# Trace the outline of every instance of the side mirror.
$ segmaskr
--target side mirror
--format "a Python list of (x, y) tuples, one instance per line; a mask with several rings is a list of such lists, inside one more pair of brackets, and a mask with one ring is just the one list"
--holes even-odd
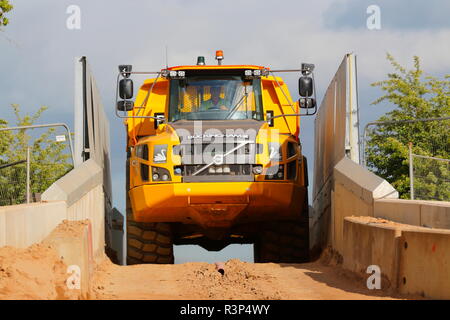
[(299, 95), (304, 98), (311, 97), (313, 93), (313, 80), (311, 77), (307, 76), (303, 76), (299, 78)]
[(300, 108), (305, 109), (311, 109), (316, 107), (316, 100), (313, 98), (300, 98), (299, 100), (299, 104)]
[(128, 78), (123, 78), (125, 79), (120, 80), (119, 85), (119, 96), (123, 99), (131, 99), (133, 96), (133, 82), (132, 80)]
[(120, 111), (130, 111), (134, 108), (134, 104), (133, 101), (125, 100), (121, 100), (117, 102), (117, 110)]

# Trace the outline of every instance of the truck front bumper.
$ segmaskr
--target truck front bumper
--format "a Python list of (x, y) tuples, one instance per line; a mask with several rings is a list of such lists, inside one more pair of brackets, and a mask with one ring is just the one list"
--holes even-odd
[(134, 218), (138, 222), (171, 222), (194, 223), (206, 227), (229, 227), (234, 224), (248, 222), (299, 217), (306, 198), (306, 188), (287, 182), (216, 182), (214, 183), (181, 183), (151, 184), (135, 187), (129, 191)]

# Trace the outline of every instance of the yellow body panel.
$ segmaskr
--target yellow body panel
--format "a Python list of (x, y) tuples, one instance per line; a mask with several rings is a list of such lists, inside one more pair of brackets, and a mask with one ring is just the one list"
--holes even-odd
[[(282, 79), (278, 77), (262, 77), (263, 99), (264, 110), (266, 111), (270, 110), (274, 112), (274, 116), (285, 114), (292, 114), (299, 113), (298, 103), (294, 102), (290, 96), (288, 88)], [(278, 129), (282, 133), (288, 133), (294, 135), (298, 135), (299, 127), (299, 117), (281, 117), (274, 119), (274, 127)], [(285, 93), (288, 99), (284, 96)]]
[(142, 222), (174, 222), (195, 223), (205, 227), (228, 227), (237, 222), (241, 223), (274, 219), (287, 219), (296, 217), (299, 213), (306, 194), (305, 188), (292, 183), (282, 182), (224, 182), (202, 183), (167, 183), (155, 185), (144, 185), (130, 189), (130, 196), (135, 220)]
[[(169, 81), (165, 79), (160, 78), (156, 79), (149, 79), (145, 81), (138, 91), (134, 104), (135, 106), (133, 110), (128, 112), (128, 116), (132, 117), (135, 116), (155, 116), (155, 113), (165, 113), (167, 108), (169, 92)], [(139, 137), (158, 134), (154, 128), (154, 120), (149, 118), (128, 118), (125, 122), (127, 129), (128, 141), (128, 145), (134, 145)], [(148, 92), (152, 89), (150, 93)]]

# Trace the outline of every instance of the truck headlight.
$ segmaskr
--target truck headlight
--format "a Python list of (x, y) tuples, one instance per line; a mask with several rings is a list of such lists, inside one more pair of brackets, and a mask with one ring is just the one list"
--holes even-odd
[(157, 167), (153, 167), (152, 165), (152, 181), (171, 181), (171, 178), (169, 170), (165, 169), (167, 168)]
[(265, 179), (268, 180), (284, 180), (284, 166), (282, 165), (277, 165), (267, 168), (267, 170), (265, 174)]
[(164, 145), (154, 145), (153, 152), (153, 162), (156, 163), (166, 163), (167, 161), (167, 153), (168, 145), (166, 144)]

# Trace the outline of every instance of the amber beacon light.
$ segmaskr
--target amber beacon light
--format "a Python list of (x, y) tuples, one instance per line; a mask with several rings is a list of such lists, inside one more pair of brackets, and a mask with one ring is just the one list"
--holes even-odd
[(217, 50), (216, 53), (216, 58), (214, 58), (218, 61), (218, 65), (221, 65), (222, 64), (222, 60), (224, 59), (223, 55), (223, 51), (221, 50)]

